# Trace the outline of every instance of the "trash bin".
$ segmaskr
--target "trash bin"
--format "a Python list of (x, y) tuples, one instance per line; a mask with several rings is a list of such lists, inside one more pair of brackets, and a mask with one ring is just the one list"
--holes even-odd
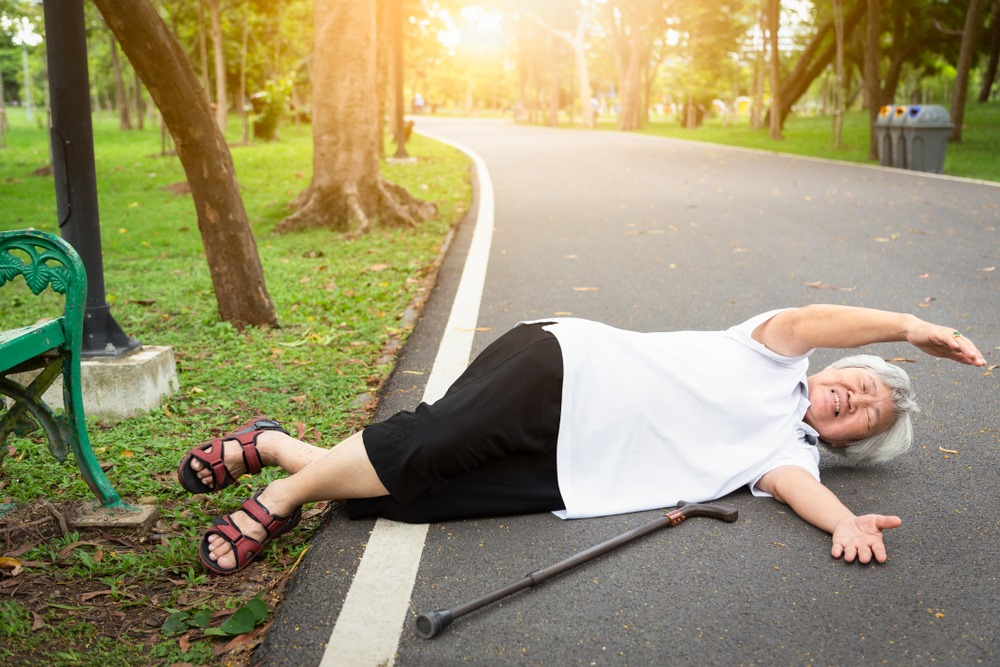
[(892, 166), (892, 146), (889, 128), (890, 123), (892, 119), (893, 109), (892, 105), (887, 105), (880, 108), (878, 115), (874, 124), (874, 131), (876, 134), (877, 152), (880, 166)]
[(906, 157), (906, 147), (903, 130), (903, 127), (907, 119), (908, 107), (899, 105), (893, 107), (892, 116), (888, 123), (891, 148), (891, 166), (898, 168), (906, 168), (907, 164)]
[(910, 106), (903, 128), (906, 149), (906, 169), (935, 173), (942, 173), (947, 144), (954, 128), (948, 109), (939, 105)]

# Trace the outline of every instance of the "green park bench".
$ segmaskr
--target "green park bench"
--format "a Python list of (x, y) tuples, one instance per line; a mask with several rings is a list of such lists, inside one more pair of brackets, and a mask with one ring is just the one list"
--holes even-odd
[[(66, 297), (63, 315), (55, 319), (0, 332), (0, 394), (10, 400), (0, 400), (0, 465), (7, 450), (6, 440), (10, 434), (24, 436), (41, 429), (47, 439), (50, 453), (62, 463), (71, 449), (86, 483), (104, 507), (123, 507), (123, 502), (106, 477), (93, 452), (86, 428), (81, 386), (81, 352), (87, 285), (85, 269), (76, 251), (62, 239), (46, 232), (26, 230), (0, 233), (0, 289), (20, 275), (34, 295), (38, 296), (49, 289)], [(41, 397), (61, 374), (63, 382), (63, 411), (58, 415)], [(13, 379), (10, 375), (40, 369), (39, 374), (26, 386)]]

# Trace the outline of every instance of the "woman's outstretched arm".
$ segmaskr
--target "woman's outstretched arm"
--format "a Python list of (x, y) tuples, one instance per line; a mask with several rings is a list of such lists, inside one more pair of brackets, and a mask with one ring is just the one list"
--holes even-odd
[(846, 562), (852, 562), (856, 558), (862, 563), (869, 563), (873, 558), (878, 562), (886, 562), (887, 556), (882, 536), (882, 530), (898, 527), (902, 522), (899, 517), (872, 514), (856, 516), (825, 486), (804, 469), (793, 466), (783, 466), (767, 472), (756, 484), (758, 488), (770, 494), (777, 500), (790, 506), (801, 518), (832, 535), (831, 555), (835, 558), (843, 557)]
[(773, 351), (789, 356), (797, 356), (816, 348), (852, 348), (879, 342), (908, 342), (929, 355), (952, 359), (960, 363), (977, 366), (985, 365), (985, 360), (973, 342), (953, 328), (929, 323), (911, 314), (835, 305), (816, 304), (800, 308), (783, 311), (759, 326), (752, 336)]

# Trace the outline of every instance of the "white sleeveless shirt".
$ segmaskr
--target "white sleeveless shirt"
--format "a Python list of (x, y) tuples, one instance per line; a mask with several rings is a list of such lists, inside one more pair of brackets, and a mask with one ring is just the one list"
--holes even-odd
[(819, 480), (816, 432), (801, 421), (809, 405), (806, 380), (809, 354), (789, 358), (773, 352), (752, 338), (753, 329), (780, 311), (767, 312), (725, 331), (701, 332), (637, 333), (582, 319), (541, 320), (560, 343), (564, 365), (561, 418), (557, 449), (558, 482), (567, 509), (555, 513), (565, 519), (617, 514), (674, 506), (679, 501), (698, 502), (719, 498), (747, 484), (757, 496), (769, 495), (753, 486), (767, 472), (784, 464), (802, 467)]

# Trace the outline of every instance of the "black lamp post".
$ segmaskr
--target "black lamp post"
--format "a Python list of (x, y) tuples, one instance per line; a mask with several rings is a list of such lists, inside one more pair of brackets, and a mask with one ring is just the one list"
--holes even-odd
[(43, 0), (51, 111), (50, 141), (57, 202), (58, 222), (63, 238), (77, 250), (86, 269), (88, 286), (83, 334), (82, 356), (118, 356), (142, 346), (136, 339), (125, 334), (111, 314), (105, 296), (90, 100), (84, 7), (83, 0)]

